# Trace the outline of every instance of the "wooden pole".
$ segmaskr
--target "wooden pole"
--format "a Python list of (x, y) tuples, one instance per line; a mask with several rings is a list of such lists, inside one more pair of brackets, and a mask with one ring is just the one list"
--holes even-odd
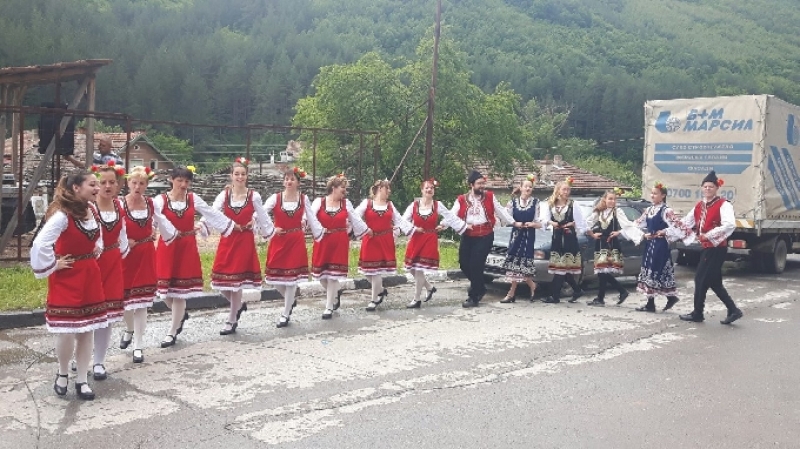
[(433, 57), (431, 85), (429, 89), (427, 120), (427, 127), (425, 145), (425, 151), (424, 170), (423, 178), (428, 180), (431, 176), (432, 141), (433, 139), (434, 121), (435, 95), (437, 82), (438, 62), (438, 53), (441, 25), (441, 0), (437, 0), (437, 5), (436, 20), (434, 32), (434, 44)]
[[(28, 186), (25, 190), (22, 203), (27, 204), (33, 195), (39, 181), (41, 180), (48, 165), (55, 152), (56, 146), (55, 134), (49, 143), (40, 163), (34, 172)], [(20, 218), (16, 210), (5, 231), (0, 239), (0, 254), (4, 251), (12, 236)], [(68, 105), (68, 109), (75, 109), (80, 103), (90, 79), (88, 76), (82, 82), (73, 98), (72, 102)], [(73, 117), (66, 115), (62, 119), (59, 127), (58, 134), (63, 135), (69, 120)]]
[[(94, 145), (95, 123), (95, 119), (93, 115), (87, 116), (86, 125), (85, 148), (85, 167), (90, 168), (93, 162)], [(95, 112), (96, 102), (96, 81), (93, 74), (88, 84), (87, 101), (87, 112)], [(126, 153), (130, 153), (130, 148), (126, 147)]]

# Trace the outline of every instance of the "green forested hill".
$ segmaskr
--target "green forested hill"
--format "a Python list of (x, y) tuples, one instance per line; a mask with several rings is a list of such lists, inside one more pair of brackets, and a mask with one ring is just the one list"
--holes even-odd
[[(354, 61), (373, 49), (399, 64), (411, 57), (421, 40), (431, 33), (436, 1), (430, 0), (5, 0), (0, 3), (0, 66), (40, 64), (88, 58), (110, 58), (116, 62), (101, 71), (98, 80), (98, 109), (128, 112), (138, 117), (216, 123), (289, 123), (298, 99), (312, 92), (311, 82), (321, 66)], [(467, 54), (474, 83), (489, 92), (505, 80), (523, 98), (571, 110), (568, 133), (601, 141), (639, 137), (642, 129), (642, 104), (645, 99), (748, 93), (769, 93), (800, 104), (800, 5), (791, 0), (445, 0), (443, 36)], [(49, 97), (45, 92), (31, 96), (30, 104)], [(620, 154), (628, 149), (623, 145), (609, 148)]]

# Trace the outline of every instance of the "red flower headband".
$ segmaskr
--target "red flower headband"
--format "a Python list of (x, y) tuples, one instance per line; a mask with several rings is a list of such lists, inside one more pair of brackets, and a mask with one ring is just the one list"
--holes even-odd
[(565, 178), (565, 183), (570, 186), (572, 186), (574, 182), (574, 177), (570, 176), (569, 176)]
[(244, 157), (237, 157), (234, 162), (240, 164), (246, 168), (249, 166), (250, 162), (250, 160), (249, 160)]
[(667, 188), (662, 182), (659, 181), (655, 183), (654, 188), (661, 190), (663, 190)]
[(623, 189), (622, 189), (618, 187), (614, 187), (613, 190), (616, 195), (622, 195), (624, 193)]
[(294, 167), (293, 170), (294, 175), (301, 179), (304, 179), (306, 176), (306, 172), (302, 169), (298, 167)]
[(535, 184), (536, 180), (536, 179), (535, 175), (531, 174), (529, 174), (526, 176), (526, 180), (530, 181), (530, 182)]
[[(109, 160), (106, 165), (106, 166), (114, 169), (115, 174), (119, 177), (123, 177), (126, 175), (126, 171), (124, 167), (115, 164), (115, 161)], [(100, 178), (100, 171), (104, 166), (92, 165), (91, 168), (91, 172), (95, 174), (96, 177)]]
[(437, 188), (439, 185), (439, 181), (432, 177), (432, 178), (429, 179), (425, 181), (428, 182), (434, 187)]
[(718, 178), (716, 183), (718, 187), (722, 187), (724, 184), (724, 180), (722, 178)]

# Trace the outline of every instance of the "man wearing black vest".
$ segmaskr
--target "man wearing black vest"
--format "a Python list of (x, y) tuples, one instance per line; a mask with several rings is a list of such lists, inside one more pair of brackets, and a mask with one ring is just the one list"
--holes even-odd
[(691, 212), (687, 213), (681, 222), (688, 237), (683, 242), (690, 243), (697, 240), (703, 248), (695, 277), (694, 309), (690, 314), (680, 315), (680, 319), (685, 321), (700, 322), (704, 321), (704, 308), (707, 291), (711, 289), (727, 307), (727, 317), (720, 323), (730, 324), (742, 317), (743, 313), (735, 304), (722, 282), (722, 266), (726, 258), (727, 250), (727, 240), (736, 227), (733, 206), (726, 200), (717, 196), (718, 189), (722, 184), (722, 180), (717, 178), (715, 171), (711, 171), (703, 180), (701, 185), (703, 197)]
[(451, 212), (471, 226), (462, 236), (459, 252), (459, 262), (460, 268), (470, 282), (467, 300), (461, 305), (465, 308), (476, 307), (486, 292), (484, 273), (485, 264), (493, 242), (494, 236), (493, 230), (497, 216), (504, 225), (514, 222), (513, 218), (506, 209), (500, 205), (492, 192), (485, 190), (486, 178), (477, 171), (472, 171), (468, 178), (470, 189), (468, 193), (459, 195)]

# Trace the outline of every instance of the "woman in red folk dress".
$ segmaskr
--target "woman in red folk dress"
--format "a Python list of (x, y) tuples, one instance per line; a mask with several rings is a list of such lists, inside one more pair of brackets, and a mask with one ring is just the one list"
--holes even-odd
[[(186, 308), (186, 300), (203, 295), (203, 284), (202, 269), (196, 239), (196, 232), (208, 235), (208, 225), (219, 231), (225, 238), (235, 230), (242, 231), (242, 227), (212, 208), (198, 195), (189, 191), (194, 173), (194, 166), (173, 168), (171, 176), (172, 189), (165, 194), (157, 196), (154, 200), (154, 208), (171, 222), (177, 231), (177, 238), (170, 246), (163, 243), (163, 236), (159, 241), (156, 252), (157, 265), (158, 292), (172, 312), (172, 321), (170, 330), (161, 343), (162, 348), (173, 346), (182, 330), (185, 320), (189, 318)], [(207, 221), (195, 224), (195, 213), (200, 213)]]
[(124, 301), (123, 260), (128, 254), (128, 240), (123, 209), (117, 199), (120, 187), (125, 171), (122, 166), (115, 166), (112, 160), (109, 165), (101, 166), (93, 166), (92, 170), (98, 178), (100, 188), (95, 205), (99, 215), (103, 238), (103, 251), (98, 261), (100, 267), (102, 279), (102, 287), (106, 300), (108, 326), (94, 330), (93, 379), (99, 381), (108, 378), (104, 364), (111, 338), (111, 324), (122, 320), (124, 311)]
[(59, 367), (53, 389), (57, 395), (64, 396), (67, 392), (68, 371), (71, 357), (75, 352), (78, 366), (75, 385), (77, 397), (90, 401), (96, 396), (88, 384), (87, 371), (92, 355), (93, 331), (107, 326), (106, 302), (102, 287), (98, 286), (101, 274), (97, 259), (103, 247), (102, 232), (96, 211), (88, 203), (95, 199), (99, 190), (96, 177), (83, 169), (60, 179), (47, 215), (47, 221), (33, 242), (31, 250), (31, 265), (36, 278), (48, 277), (48, 290), (45, 315), (47, 329), (56, 335), (55, 352)]
[(140, 363), (144, 361), (142, 341), (146, 329), (147, 317), (147, 309), (153, 305), (157, 290), (156, 257), (155, 237), (154, 230), (158, 230), (165, 245), (171, 244), (177, 236), (175, 228), (160, 212), (155, 210), (153, 200), (144, 196), (149, 182), (155, 175), (151, 168), (135, 167), (129, 173), (127, 182), (129, 193), (121, 199), (126, 230), (129, 241), (129, 251), (123, 262), (124, 304), (124, 319), (126, 327), (120, 341), (120, 349), (126, 349), (133, 342), (132, 363)]
[(326, 308), (321, 319), (330, 319), (334, 310), (340, 306), (339, 289), (340, 281), (347, 278), (349, 267), (349, 245), (348, 224), (352, 227), (354, 233), (357, 239), (371, 232), (368, 227), (356, 214), (350, 201), (346, 199), (346, 193), (348, 182), (343, 173), (329, 178), (327, 185), (327, 196), (315, 199), (311, 206), (313, 212), (324, 229), (324, 234), (320, 240), (314, 243), (312, 258), (312, 276), (319, 281), (326, 291)]
[(367, 277), (371, 284), (371, 302), (366, 306), (366, 311), (375, 311), (377, 306), (384, 301), (389, 292), (383, 287), (382, 277), (396, 273), (396, 249), (394, 235), (395, 226), (405, 235), (411, 235), (414, 231), (414, 226), (403, 218), (389, 199), (391, 192), (390, 182), (386, 180), (375, 181), (370, 190), (371, 199), (366, 199), (355, 209), (355, 213), (364, 220), (368, 227), (372, 230), (372, 234), (363, 237), (360, 250), (359, 265), (359, 271)]
[(227, 237), (221, 237), (216, 254), (211, 276), (211, 287), (219, 291), (230, 303), (229, 315), (225, 328), (220, 331), (220, 335), (227, 335), (235, 333), (238, 326), (238, 321), (243, 311), (247, 310), (247, 306), (242, 299), (243, 289), (260, 290), (262, 282), (260, 264), (257, 254), (254, 231), (266, 237), (271, 236), (274, 230), (272, 222), (263, 209), (261, 195), (247, 187), (248, 169), (249, 162), (246, 158), (240, 157), (233, 162), (231, 176), (232, 184), (218, 195), (213, 204), (213, 209), (219, 211), (239, 226), (242, 230), (235, 230)]
[(285, 172), (283, 176), (284, 191), (269, 196), (264, 205), (264, 209), (274, 217), (275, 231), (268, 246), (265, 274), (265, 282), (274, 286), (285, 299), (284, 310), (277, 323), (277, 328), (288, 327), (292, 311), (296, 304), (295, 295), (299, 282), (308, 280), (309, 273), (303, 221), (311, 228), (314, 240), (322, 239), (323, 230), (311, 208), (311, 203), (307, 196), (298, 191), (300, 182), (307, 175), (304, 171), (296, 167)]
[[(411, 222), (415, 227), (415, 231), (410, 238), (406, 249), (405, 262), (405, 268), (415, 278), (415, 297), (407, 306), (407, 308), (421, 308), (421, 295), (423, 288), (427, 291), (426, 302), (431, 299), (436, 290), (427, 280), (425, 276), (425, 272), (437, 272), (440, 259), (438, 240), (438, 232), (450, 227), (460, 234), (470, 227), (462, 220), (455, 215), (439, 201), (434, 199), (435, 189), (438, 185), (438, 181), (431, 179), (422, 182), (421, 189), (422, 197), (408, 206), (403, 216), (405, 220)], [(441, 215), (442, 223), (438, 224)]]

